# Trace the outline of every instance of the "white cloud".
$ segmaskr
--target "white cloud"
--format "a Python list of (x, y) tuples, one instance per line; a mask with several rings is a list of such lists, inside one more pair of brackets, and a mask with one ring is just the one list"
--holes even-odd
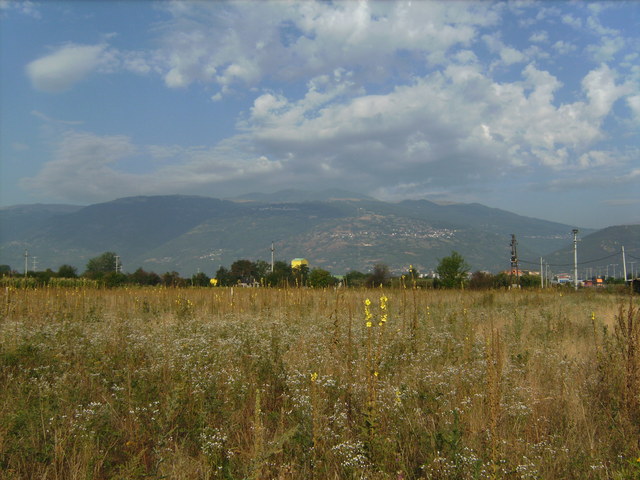
[[(115, 197), (142, 194), (153, 194), (159, 191), (175, 193), (200, 191), (204, 193), (221, 185), (228, 188), (236, 188), (243, 183), (282, 170), (282, 162), (271, 160), (264, 155), (256, 155), (244, 148), (238, 138), (227, 140), (215, 147), (145, 146), (136, 146), (127, 135), (101, 136), (86, 132), (68, 130), (62, 135), (55, 148), (52, 159), (33, 177), (22, 179), (21, 186), (37, 197), (52, 198), (74, 202), (89, 202), (104, 201)], [(136, 167), (138, 163), (144, 163), (148, 157), (155, 161), (141, 172), (132, 173), (131, 169)]]
[[(385, 78), (394, 70), (389, 67), (395, 60), (394, 56), (400, 51), (414, 52), (425, 64), (435, 65), (447, 62), (447, 54), (452, 48), (471, 45), (478, 27), (498, 22), (498, 7), (483, 3), (433, 2), (416, 3), (358, 2), (296, 2), (284, 4), (270, 2), (250, 3), (221, 3), (195, 2), (181, 5), (177, 10), (173, 4), (165, 5), (172, 17), (163, 27), (161, 40), (164, 46), (156, 52), (168, 87), (183, 87), (195, 82), (217, 83), (227, 93), (236, 86), (254, 85), (265, 77), (288, 79), (317, 76), (347, 65), (353, 73), (368, 79)], [(506, 61), (514, 61), (516, 51), (506, 50)]]
[(32, 17), (37, 19), (41, 19), (41, 13), (37, 7), (36, 3), (28, 0), (0, 0), (0, 11), (4, 12), (15, 11), (21, 14)]
[(572, 43), (561, 40), (554, 43), (552, 47), (558, 54), (563, 55), (571, 54), (577, 50), (577, 47)]
[(590, 102), (588, 112), (598, 118), (603, 118), (610, 112), (613, 105), (618, 99), (630, 92), (629, 86), (625, 85), (616, 85), (615, 80), (615, 72), (609, 68), (606, 64), (602, 64), (598, 69), (593, 70), (586, 75), (582, 82), (583, 88)]
[[(617, 101), (625, 98), (632, 113), (640, 120), (640, 101), (628, 76), (619, 81), (624, 68), (584, 63), (584, 70), (557, 61), (559, 56), (586, 49), (583, 35), (556, 37), (572, 29), (558, 24), (561, 14), (551, 9), (531, 14), (537, 4), (472, 2), (306, 2), (163, 2), (157, 6), (172, 17), (154, 28), (156, 50), (119, 51), (107, 45), (67, 45), (30, 64), (28, 71), (35, 87), (47, 91), (63, 91), (94, 72), (130, 71), (139, 74), (156, 74), (169, 88), (200, 87), (212, 101), (241, 92), (236, 98), (254, 97), (244, 112), (223, 112), (236, 122), (236, 134), (212, 146), (135, 145), (131, 138), (66, 132), (45, 169), (23, 184), (32, 189), (68, 195), (67, 200), (98, 200), (137, 193), (198, 191), (219, 196), (235, 188), (262, 190), (268, 186), (313, 188), (327, 179), (334, 185), (378, 192), (388, 196), (438, 194), (471, 185), (484, 185), (500, 177), (524, 172), (532, 177), (544, 171), (563, 178), (577, 171), (586, 179), (594, 170), (612, 168), (623, 170), (628, 161), (620, 152), (597, 143), (609, 135), (604, 126)], [(529, 19), (517, 27), (528, 30), (521, 39), (536, 43), (526, 46), (505, 33), (487, 34), (510, 11)], [(591, 52), (603, 58), (618, 54), (613, 32), (604, 28)], [(583, 29), (585, 17), (564, 17), (561, 22)], [(214, 110), (224, 110), (233, 102), (220, 102)], [(129, 163), (140, 166), (134, 172)]]
[(596, 45), (591, 45), (587, 47), (587, 51), (591, 54), (596, 62), (607, 62), (612, 60), (618, 52), (624, 48), (625, 42), (623, 38), (619, 36), (606, 36), (600, 38), (600, 43)]
[(537, 31), (529, 37), (529, 41), (535, 43), (544, 43), (548, 42), (549, 38), (548, 32), (544, 31)]
[(627, 97), (627, 102), (632, 112), (634, 118), (637, 123), (640, 124), (640, 95), (635, 95)]
[(69, 44), (59, 48), (51, 53), (33, 61), (27, 65), (26, 70), (32, 84), (36, 89), (47, 92), (56, 93), (67, 90), (86, 77), (100, 66), (105, 61), (104, 56), (106, 49), (106, 45), (83, 45)]

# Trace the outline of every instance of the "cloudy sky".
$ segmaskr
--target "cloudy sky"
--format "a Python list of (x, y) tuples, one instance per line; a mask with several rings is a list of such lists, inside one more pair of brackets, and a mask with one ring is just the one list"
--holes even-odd
[(640, 4), (636, 2), (494, 2), (486, 1), (340, 2), (280, 2), (24, 1), (0, 0), (0, 205), (38, 202), (88, 204), (125, 196), (182, 193), (224, 198), (251, 192), (271, 192), (286, 188), (312, 189), (341, 188), (392, 201), (408, 198), (480, 203), (526, 215), (587, 227), (640, 223)]

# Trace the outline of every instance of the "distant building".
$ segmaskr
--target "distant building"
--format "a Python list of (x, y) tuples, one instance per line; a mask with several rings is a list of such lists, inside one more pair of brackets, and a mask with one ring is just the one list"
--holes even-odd
[(291, 268), (293, 268), (293, 269), (302, 267), (303, 265), (308, 267), (309, 263), (307, 259), (303, 258), (295, 258), (291, 260)]

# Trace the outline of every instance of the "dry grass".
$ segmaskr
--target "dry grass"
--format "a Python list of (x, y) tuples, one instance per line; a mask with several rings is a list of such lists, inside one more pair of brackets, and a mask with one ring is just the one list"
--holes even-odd
[(388, 479), (640, 479), (640, 317), (637, 298), (584, 292), (537, 291), (483, 292), (390, 290), (150, 289), (6, 289), (2, 292), (0, 326), (0, 477), (8, 479), (258, 478), (307, 479), (349, 478)]

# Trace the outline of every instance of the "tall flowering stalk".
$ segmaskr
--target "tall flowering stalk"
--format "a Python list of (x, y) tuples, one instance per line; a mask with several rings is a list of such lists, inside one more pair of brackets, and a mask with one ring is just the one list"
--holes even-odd
[[(365, 423), (368, 439), (368, 448), (371, 455), (376, 437), (377, 411), (377, 387), (379, 376), (379, 368), (381, 361), (385, 327), (388, 320), (388, 298), (383, 294), (379, 299), (379, 315), (376, 322), (371, 311), (371, 301), (367, 298), (364, 302), (365, 325), (367, 332), (367, 356), (366, 360), (367, 382), (367, 393), (366, 416)], [(374, 332), (377, 322), (377, 332)]]

